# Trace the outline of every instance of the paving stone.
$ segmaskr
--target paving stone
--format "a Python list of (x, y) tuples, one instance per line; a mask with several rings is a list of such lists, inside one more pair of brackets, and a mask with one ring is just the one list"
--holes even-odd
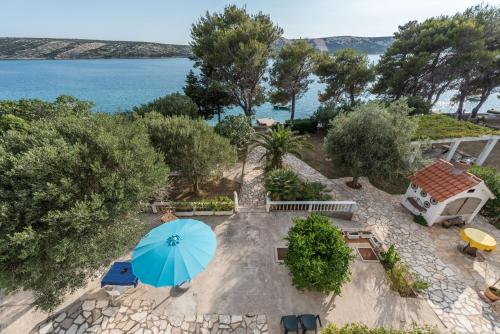
[(95, 308), (96, 300), (87, 300), (82, 303), (82, 310), (85, 311), (90, 311), (94, 309)]
[(66, 312), (63, 312), (61, 313), (56, 317), (54, 321), (59, 323), (60, 322), (61, 322), (66, 318), (67, 314)]
[(40, 326), (38, 332), (40, 334), (47, 334), (54, 330), (53, 322), (52, 321), (48, 321)]
[(84, 333), (87, 329), (89, 327), (87, 323), (83, 323), (78, 329), (76, 333), (76, 334), (80, 334)]
[(66, 332), (66, 334), (76, 334), (78, 329), (78, 326), (75, 324), (73, 324)]

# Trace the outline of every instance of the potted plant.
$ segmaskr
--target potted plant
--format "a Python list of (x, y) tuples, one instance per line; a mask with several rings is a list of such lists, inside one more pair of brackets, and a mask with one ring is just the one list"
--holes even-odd
[(225, 196), (219, 196), (211, 202), (214, 212), (215, 215), (229, 215), (233, 214), (234, 207), (234, 203), (229, 197)]
[(496, 288), (495, 286), (500, 280), (499, 278), (494, 284), (490, 286), (485, 289), (484, 294), (490, 301), (494, 302), (500, 300), (500, 288)]
[(203, 201), (202, 201), (195, 204), (195, 210), (194, 214), (196, 215), (203, 216), (207, 216), (214, 215), (214, 211), (213, 206), (211, 202)]
[(180, 203), (175, 203), (175, 215), (179, 217), (192, 216), (194, 215), (194, 209), (192, 203), (188, 202), (178, 202)]

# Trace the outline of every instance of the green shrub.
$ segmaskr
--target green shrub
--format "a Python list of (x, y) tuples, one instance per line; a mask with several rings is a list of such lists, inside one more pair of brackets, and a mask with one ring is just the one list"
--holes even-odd
[(296, 132), (300, 134), (313, 133), (315, 133), (317, 129), (318, 123), (315, 119), (309, 118), (307, 119), (297, 119), (293, 121), (293, 123), (289, 120), (286, 121), (285, 124), (286, 127), (290, 127), (292, 131)]
[(410, 96), (406, 98), (406, 101), (409, 107), (413, 109), (413, 110), (409, 115), (411, 116), (416, 115), (420, 115), (429, 114), (431, 110), (432, 106), (433, 105), (429, 102), (418, 96)]
[(242, 115), (238, 116), (234, 116), (230, 115), (232, 116), (227, 116), (222, 120), (216, 124), (215, 131), (222, 136), (228, 138), (233, 146), (234, 145), (240, 149), (244, 148), (250, 144), (255, 135), (255, 131), (251, 125), (248, 117)]
[(490, 199), (482, 209), (481, 214), (487, 217), (494, 218), (500, 216), (500, 172), (494, 168), (490, 167), (478, 166), (474, 166), (469, 169), (469, 172), (475, 175), (483, 180), (488, 187), (496, 197), (495, 199)]
[(351, 323), (353, 324), (347, 324), (341, 327), (339, 327), (332, 323), (331, 323), (326, 326), (320, 330), (320, 334), (439, 334), (439, 331), (435, 328), (427, 325), (421, 326), (414, 324), (408, 329), (396, 329), (380, 327), (376, 328), (370, 328), (363, 324)]
[(219, 196), (212, 200), (211, 203), (214, 210), (215, 211), (230, 211), (234, 209), (234, 201), (228, 197), (226, 196)]
[(401, 296), (406, 297), (413, 297), (417, 293), (422, 291), (428, 288), (429, 284), (426, 282), (418, 278), (415, 274), (411, 272), (405, 264), (398, 262), (390, 269), (386, 272), (390, 288), (393, 290), (398, 292)]
[(303, 201), (314, 200), (323, 201), (330, 200), (331, 196), (326, 193), (326, 186), (318, 182), (307, 183), (300, 180), (297, 174), (291, 170), (281, 169), (275, 169), (267, 173), (266, 178), (266, 189), (270, 194), (270, 199), (277, 201)]
[(193, 119), (198, 117), (198, 108), (196, 104), (187, 96), (176, 92), (156, 99), (152, 101), (133, 108), (133, 112), (135, 112), (140, 115), (144, 115), (150, 112), (157, 112), (165, 116), (186, 116)]
[(413, 221), (418, 224), (424, 226), (428, 226), (428, 224), (424, 217), (420, 214), (418, 215), (413, 215)]
[(396, 263), (400, 261), (400, 257), (397, 251), (396, 250), (394, 245), (392, 245), (388, 248), (387, 252), (381, 252), (380, 254), (382, 258), (382, 262), (390, 269), (394, 267)]
[(290, 170), (280, 169), (275, 169), (267, 173), (266, 179), (265, 183), (266, 189), (270, 194), (271, 199), (277, 201), (292, 201), (297, 199), (300, 195), (302, 188), (302, 183), (299, 178), (297, 174)]
[(327, 187), (321, 183), (319, 182), (313, 182), (309, 183), (303, 183), (302, 188), (302, 190), (299, 197), (300, 199), (306, 201), (310, 200), (327, 201), (332, 199), (331, 194), (330, 196), (327, 192), (326, 194)]
[(293, 285), (299, 289), (310, 289), (326, 293), (334, 292), (337, 296), (340, 294), (342, 285), (350, 281), (351, 274), (349, 266), (354, 258), (353, 251), (346, 243), (341, 231), (332, 225), (328, 217), (316, 214), (311, 214), (308, 218), (295, 218), (293, 227), (289, 231), (287, 237), (285, 238), (288, 242), (288, 251), (285, 257), (284, 261), (291, 273)]
[(330, 122), (339, 114), (339, 110), (335, 108), (333, 104), (325, 104), (318, 107), (318, 108), (314, 113), (312, 117), (316, 122), (324, 128), (329, 128), (330, 126)]

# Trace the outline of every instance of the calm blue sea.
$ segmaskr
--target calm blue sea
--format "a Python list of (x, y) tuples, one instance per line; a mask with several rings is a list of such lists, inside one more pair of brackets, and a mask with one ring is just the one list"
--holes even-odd
[[(38, 60), (0, 61), (0, 99), (38, 98), (48, 100), (52, 100), (62, 94), (72, 95), (78, 98), (94, 101), (96, 111), (112, 112), (128, 110), (135, 106), (171, 92), (182, 91), (186, 74), (193, 67), (193, 62), (185, 58), (171, 58), (169, 59), (116, 59), (84, 60)], [(319, 104), (318, 99), (318, 93), (322, 88), (319, 83), (314, 82), (307, 93), (297, 102), (297, 118), (309, 117), (316, 109)], [(269, 117), (282, 121), (289, 118), (289, 111), (274, 111), (272, 105), (268, 103), (256, 108), (256, 118)], [(451, 94), (447, 94), (435, 107), (446, 112), (453, 110), (448, 99)], [(500, 101), (496, 96), (492, 96), (482, 108), (483, 112), (491, 108), (500, 108)], [(239, 108), (232, 108), (226, 114), (237, 114), (241, 112)], [(373, 55), (369, 58), (374, 62), (378, 61), (379, 56)], [(470, 110), (472, 105), (466, 105), (466, 110)]]

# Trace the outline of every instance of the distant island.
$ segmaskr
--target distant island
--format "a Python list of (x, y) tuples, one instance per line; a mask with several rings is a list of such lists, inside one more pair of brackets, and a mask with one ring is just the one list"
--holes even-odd
[(94, 59), (117, 58), (157, 58), (180, 57), (189, 57), (191, 54), (190, 47), (186, 45), (167, 44), (146, 42), (116, 41), (73, 39), (29, 38), (4, 37), (0, 39), (0, 60), (25, 59)]
[[(187, 57), (191, 56), (191, 51), (189, 45), (182, 45), (145, 42), (72, 39), (32, 38), (0, 37), (0, 60), (29, 59), (95, 59), (118, 58), (154, 58)], [(349, 47), (368, 54), (382, 54), (393, 41), (393, 37), (366, 37), (344, 36), (308, 39), (309, 43), (321, 51), (335, 52), (340, 49)], [(277, 42), (277, 49), (293, 40), (282, 38)]]
[[(327, 51), (333, 53), (341, 49), (348, 48), (352, 48), (360, 52), (363, 52), (369, 54), (382, 54), (393, 43), (394, 39), (392, 36), (378, 37), (368, 37), (346, 36), (333, 36), (335, 37), (330, 37), (307, 39), (310, 44), (320, 51)], [(278, 47), (293, 41), (292, 39), (281, 38), (278, 42)]]

